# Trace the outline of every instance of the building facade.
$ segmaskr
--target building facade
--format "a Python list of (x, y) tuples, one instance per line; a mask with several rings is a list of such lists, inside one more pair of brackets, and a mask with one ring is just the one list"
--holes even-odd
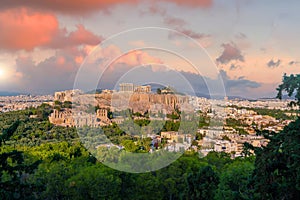
[(123, 83), (119, 84), (119, 91), (122, 92), (129, 92), (134, 93), (132, 92), (143, 93), (150, 93), (151, 91), (151, 86), (149, 85), (144, 86), (136, 85), (132, 84), (134, 83)]
[(49, 116), (49, 120), (51, 124), (67, 127), (78, 127), (89, 126), (94, 127), (105, 126), (111, 124), (111, 120), (108, 117), (108, 113), (106, 109), (98, 109), (95, 116), (95, 114), (90, 114), (83, 112), (79, 112), (75, 113), (70, 109), (65, 109), (61, 111), (59, 111), (56, 109), (54, 109), (53, 113)]

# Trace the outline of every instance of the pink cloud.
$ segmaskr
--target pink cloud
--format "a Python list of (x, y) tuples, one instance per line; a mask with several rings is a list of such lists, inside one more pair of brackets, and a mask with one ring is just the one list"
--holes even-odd
[(37, 12), (31, 12), (24, 8), (19, 9), (14, 9), (0, 12), (0, 48), (10, 50), (17, 50), (21, 49), (30, 50), (34, 49), (37, 46), (41, 46), (49, 44), (57, 32), (58, 28), (58, 23), (57, 19), (54, 15), (50, 14), (45, 14)]
[(162, 64), (163, 62), (158, 58), (154, 57), (150, 55), (146, 52), (141, 51), (139, 50), (135, 50), (137, 51), (128, 52), (130, 53), (126, 54), (118, 59), (116, 62), (119, 63), (124, 63), (130, 66), (146, 65), (151, 63), (155, 63)]
[(74, 15), (75, 14), (88, 14), (91, 12), (100, 10), (104, 10), (112, 6), (122, 3), (136, 4), (139, 0), (121, 0), (123, 1), (117, 0), (55, 0), (57, 1), (49, 0), (25, 0), (27, 1), (19, 0), (4, 0), (0, 2), (0, 8), (3, 9), (26, 7), (32, 8), (37, 10), (52, 11), (68, 14)]
[(75, 57), (75, 61), (77, 64), (81, 64), (83, 62), (84, 58), (83, 56), (77, 56)]
[[(20, 55), (16, 60), (15, 80), (14, 83), (19, 89), (30, 92), (42, 92), (46, 91), (70, 89), (73, 85), (77, 71), (90, 50), (89, 46), (84, 47), (76, 47), (69, 49), (59, 50), (52, 56), (38, 63), (34, 62), (30, 56), (24, 56)], [(105, 71), (110, 74), (106, 78), (110, 79), (116, 75), (120, 74), (122, 72), (126, 73), (126, 71), (138, 66), (156, 63), (161, 65), (162, 61), (158, 58), (151, 55), (147, 52), (136, 50), (123, 55), (108, 67)], [(104, 61), (108, 58), (117, 58), (122, 52), (120, 48), (112, 45), (102, 49), (99, 49), (99, 53), (97, 52), (95, 60), (89, 58), (92, 63), (86, 62), (86, 72), (89, 78), (100, 72), (99, 71), (101, 67), (106, 67), (106, 62)], [(156, 67), (152, 67), (152, 70), (162, 70), (161, 66), (153, 64)]]
[[(125, 66), (129, 68), (156, 63), (157, 64), (163, 64), (163, 61), (158, 57), (152, 55), (145, 51), (139, 50), (135, 50), (128, 52), (124, 52), (118, 46), (114, 45), (110, 45), (106, 47), (102, 47), (98, 46), (95, 49), (91, 46), (85, 45), (79, 53), (75, 55), (75, 61), (80, 64), (86, 56), (88, 56), (86, 60), (87, 64), (94, 67), (95, 69), (99, 69), (99, 68), (103, 69), (107, 67), (111, 71), (116, 70), (120, 66)], [(91, 54), (92, 48), (94, 50)]]
[(95, 35), (91, 32), (85, 29), (86, 28), (82, 25), (78, 25), (76, 31), (70, 33), (69, 38), (70, 41), (74, 43), (83, 44), (95, 45), (96, 44), (101, 41), (99, 37)]
[(84, 57), (84, 53), (78, 50), (76, 53), (75, 49), (73, 52), (69, 51), (58, 50), (55, 55), (48, 58), (41, 62), (37, 63), (34, 62), (31, 57), (19, 56), (16, 60), (16, 65), (15, 80), (13, 84), (18, 86), (19, 89), (33, 93), (39, 93), (44, 91), (48, 91), (68, 89), (72, 88), (74, 82), (74, 78), (78, 69), (80, 64), (78, 63), (76, 58), (80, 56)]
[(30, 51), (37, 47), (50, 48), (64, 48), (86, 44), (89, 45), (97, 45), (102, 39), (102, 37), (98, 36), (87, 30), (85, 28), (83, 25), (77, 25), (77, 29), (70, 33), (65, 29), (59, 29), (59, 23), (55, 15), (48, 13), (43, 13), (29, 10), (25, 8), (20, 8), (18, 9), (13, 9), (0, 12), (0, 49), (3, 49), (11, 51), (25, 50)]
[(63, 66), (64, 65), (66, 60), (65, 59), (63, 56), (59, 56), (58, 58), (57, 56), (56, 62), (59, 66)]
[(103, 39), (102, 37), (96, 35), (90, 31), (86, 30), (84, 26), (80, 24), (76, 26), (77, 30), (74, 31), (68, 34), (68, 32), (66, 29), (60, 30), (58, 30), (56, 35), (53, 37), (51, 42), (47, 45), (48, 47), (57, 48), (64, 48), (68, 47), (77, 46), (85, 44), (86, 45), (90, 45), (94, 46), (99, 44)]
[(226, 43), (221, 45), (223, 48), (224, 49), (222, 53), (216, 60), (218, 62), (224, 64), (226, 64), (233, 60), (244, 62), (244, 56), (242, 54), (241, 50), (233, 43)]
[[(101, 10), (107, 11), (111, 7), (121, 4), (125, 4), (136, 5), (144, 1), (141, 0), (55, 0), (57, 1), (49, 0), (25, 0), (27, 1), (21, 0), (2, 0), (0, 3), (0, 9), (4, 10), (7, 9), (25, 7), (32, 8), (38, 10), (59, 12), (64, 14), (75, 15), (90, 14), (91, 12), (95, 12)], [(179, 6), (198, 7), (205, 7), (203, 8), (209, 7), (213, 4), (213, 0), (171, 0), (162, 0), (166, 2), (174, 3)], [(153, 3), (161, 2), (161, 0), (156, 0)]]
[(167, 15), (163, 15), (164, 19), (164, 23), (168, 26), (172, 26), (170, 27), (173, 28), (179, 33), (174, 32), (170, 32), (168, 37), (170, 38), (168, 39), (176, 40), (183, 37), (184, 39), (184, 35), (193, 39), (197, 41), (201, 46), (205, 48), (211, 45), (212, 41), (211, 40), (211, 35), (197, 32), (191, 29), (183, 27), (189, 24), (183, 19)]

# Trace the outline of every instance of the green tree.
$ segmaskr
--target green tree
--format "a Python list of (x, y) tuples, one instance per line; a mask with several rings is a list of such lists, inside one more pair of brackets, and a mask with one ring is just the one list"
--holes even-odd
[(206, 157), (205, 157), (202, 159), (210, 165), (216, 167), (217, 170), (220, 171), (222, 170), (225, 165), (232, 162), (232, 160), (230, 158), (230, 154), (228, 154), (224, 152), (217, 152), (211, 151), (213, 152), (209, 152)]
[(205, 200), (205, 199), (209, 200), (214, 198), (215, 192), (218, 186), (219, 180), (219, 178), (217, 174), (211, 167), (212, 166), (206, 166), (202, 168), (196, 173), (191, 173), (187, 178), (187, 182), (188, 186), (187, 191), (187, 198), (190, 199), (201, 199)]
[(161, 94), (161, 89), (159, 88), (157, 88), (156, 92), (157, 94)]
[(124, 146), (126, 151), (133, 152), (137, 151), (138, 150), (138, 146), (134, 144), (135, 143), (131, 140), (126, 140), (122, 141), (122, 143), (123, 147)]
[(228, 164), (222, 172), (220, 176), (220, 183), (216, 194), (215, 199), (219, 200), (220, 199), (232, 200), (243, 199), (249, 199), (248, 195), (248, 186), (249, 180), (252, 174), (254, 167), (253, 163), (252, 163), (248, 161), (235, 161), (234, 163)]
[(66, 183), (68, 198), (73, 199), (120, 199), (119, 192), (120, 194), (121, 179), (117, 176), (115, 174), (112, 170), (102, 166), (103, 165), (96, 165), (92, 166), (86, 167), (77, 174), (66, 181)]
[(62, 106), (63, 108), (67, 108), (71, 109), (72, 107), (72, 102), (68, 101), (65, 101)]
[(254, 188), (257, 196), (261, 199), (296, 199), (300, 198), (300, 144), (300, 121), (298, 118), (296, 121), (291, 123), (287, 126), (280, 133), (276, 133), (266, 134), (265, 135), (270, 141), (266, 147), (259, 148), (255, 148), (256, 159), (255, 166), (255, 170), (253, 176)]
[(1, 135), (0, 146), (0, 199), (17, 199), (21, 198), (24, 199), (31, 199), (35, 197), (32, 193), (32, 189), (36, 188), (35, 184), (28, 183), (28, 178), (34, 171), (40, 163), (40, 160), (36, 161), (29, 164), (25, 163), (24, 154), (22, 151), (14, 150), (11, 151), (10, 148), (2, 147), (2, 142), (4, 143), (12, 137), (14, 133), (17, 129), (21, 121), (18, 120), (6, 129), (4, 129)]
[(278, 86), (277, 91), (278, 91), (277, 98), (282, 99), (284, 90), (290, 98), (291, 97), (294, 95), (295, 101), (292, 101), (290, 104), (291, 106), (296, 105), (300, 106), (300, 74), (295, 75), (291, 74), (292, 75), (288, 76), (285, 74), (284, 74), (282, 82), (283, 83)]
[[(253, 175), (253, 179), (250, 185), (253, 186), (254, 196), (258, 199), (279, 199), (283, 200), (292, 199), (300, 199), (300, 121), (299, 117), (296, 121), (291, 123), (285, 127), (283, 131), (276, 133), (261, 132), (260, 134), (264, 135), (269, 141), (268, 145), (264, 147), (254, 149), (256, 154), (255, 169)], [(294, 75), (288, 76), (285, 74), (283, 78), (283, 83), (277, 88), (278, 92), (277, 97), (281, 99), (284, 91), (291, 97), (296, 92), (294, 101), (289, 105), (300, 105), (300, 75)]]

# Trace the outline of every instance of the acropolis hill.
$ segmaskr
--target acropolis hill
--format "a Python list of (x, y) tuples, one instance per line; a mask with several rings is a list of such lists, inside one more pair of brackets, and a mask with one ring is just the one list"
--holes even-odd
[[(136, 112), (141, 113), (149, 112), (153, 113), (162, 112), (168, 114), (172, 113), (176, 109), (180, 109), (180, 106), (186, 104), (189, 100), (187, 96), (171, 94), (157, 94), (151, 93), (151, 86), (134, 86), (130, 84), (120, 84), (120, 91), (116, 92), (109, 90), (105, 90), (98, 94), (86, 94), (79, 90), (72, 90), (60, 92), (56, 92), (54, 98), (55, 101), (64, 102), (72, 102), (73, 106), (73, 109), (67, 108), (60, 110), (55, 110), (49, 118), (50, 122), (57, 125), (68, 126), (82, 126), (84, 125), (101, 126), (110, 124), (114, 119), (110, 120), (107, 115), (107, 111), (120, 111), (129, 109), (136, 113)], [(90, 106), (99, 108), (94, 114), (96, 116), (83, 112)], [(80, 115), (78, 115), (77, 111), (80, 111)]]

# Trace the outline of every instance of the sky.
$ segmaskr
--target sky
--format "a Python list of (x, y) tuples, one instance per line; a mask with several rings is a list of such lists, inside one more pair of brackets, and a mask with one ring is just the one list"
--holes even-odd
[(284, 73), (293, 74), (300, 72), (300, 23), (300, 2), (296, 0), (196, 0), (151, 0), (66, 0), (62, 1), (42, 0), (1, 0), (0, 8), (0, 91), (8, 91), (37, 94), (51, 94), (55, 91), (77, 88), (89, 90), (96, 87), (113, 89), (121, 82), (132, 82), (140, 84), (152, 83), (160, 83), (164, 85), (173, 85), (183, 90), (192, 90), (197, 93), (225, 93), (229, 96), (238, 96), (250, 98), (271, 97), (276, 96), (276, 88), (281, 81)]

